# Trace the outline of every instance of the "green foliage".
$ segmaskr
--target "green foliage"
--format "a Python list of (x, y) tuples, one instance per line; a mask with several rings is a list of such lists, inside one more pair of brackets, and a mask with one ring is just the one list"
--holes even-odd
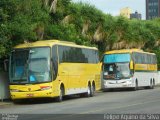
[[(0, 18), (1, 16), (0, 22), (1, 28), (0, 32), (3, 33), (0, 35), (2, 35), (0, 40), (3, 51), (2, 49), (1, 52), (2, 53), (5, 51), (8, 51), (8, 48), (13, 48), (11, 47), (17, 44), (22, 43), (26, 40), (29, 41), (33, 41), (37, 39), (36, 32), (34, 31), (37, 27), (38, 25), (43, 24), (45, 25), (47, 23), (45, 22), (49, 20), (49, 13), (42, 7), (42, 3), (43, 4), (41, 0), (18, 0), (2, 0), (0, 3)], [(2, 54), (0, 55), (4, 56)]]
[(97, 46), (102, 54), (106, 50), (129, 48), (139, 48), (156, 53), (158, 57), (158, 63), (160, 63), (160, 47), (159, 49), (160, 41), (160, 19), (148, 20), (143, 21), (134, 19), (130, 20), (121, 16), (115, 17), (104, 13), (93, 6), (89, 4), (85, 4), (81, 2), (77, 3), (72, 3), (71, 0), (57, 0), (56, 8), (55, 12), (50, 10), (53, 0), (47, 0), (49, 1), (47, 5), (45, 4), (46, 0), (1, 0), (0, 5), (0, 35), (1, 33), (0, 42), (0, 58), (7, 56), (15, 45), (28, 41), (32, 42), (41, 39), (58, 39), (62, 40), (75, 42), (78, 44), (82, 45)]
[(76, 39), (77, 34), (75, 30), (75, 26), (73, 24), (65, 25), (62, 24), (58, 25), (54, 24), (56, 25), (48, 26), (48, 27), (46, 31), (48, 35), (46, 39), (54, 39), (52, 38), (56, 39), (60, 39), (66, 41), (68, 41), (77, 42), (75, 41)]

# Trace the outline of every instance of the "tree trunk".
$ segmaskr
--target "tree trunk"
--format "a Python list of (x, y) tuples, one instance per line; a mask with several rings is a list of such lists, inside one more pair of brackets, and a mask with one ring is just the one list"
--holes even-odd
[(56, 13), (57, 5), (57, 1), (59, 0), (53, 0), (51, 4), (50, 11), (51, 12)]

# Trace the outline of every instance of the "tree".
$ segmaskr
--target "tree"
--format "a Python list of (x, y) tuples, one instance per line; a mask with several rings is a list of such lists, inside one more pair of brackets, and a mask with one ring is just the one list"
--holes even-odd
[(40, 38), (40, 32), (42, 32), (41, 36), (41, 40), (43, 38), (42, 34), (43, 34), (45, 26), (48, 22), (50, 18), (48, 11), (43, 7), (43, 2), (40, 0), (16, 0), (1, 0), (0, 5), (0, 17), (1, 15), (0, 24), (1, 28), (0, 31), (2, 38), (1, 36), (0, 42), (2, 47), (0, 47), (1, 49), (0, 55), (1, 54), (8, 51), (9, 47), (11, 50), (12, 46), (16, 45), (25, 41), (34, 41)]
[(68, 41), (76, 42), (77, 44), (93, 46), (97, 46), (102, 54), (104, 52), (107, 50), (118, 49), (139, 48), (148, 51), (155, 52), (158, 57), (158, 61), (160, 64), (160, 57), (159, 53), (160, 49), (159, 47), (160, 43), (160, 19), (149, 20), (145, 21), (137, 20), (130, 20), (121, 16), (115, 17), (104, 13), (96, 8), (96, 7), (89, 4), (85, 4), (81, 2), (77, 3), (72, 3), (71, 0), (10, 0), (1, 0), (0, 5), (0, 35), (1, 33), (0, 42), (0, 58), (8, 55), (12, 48), (12, 47), (25, 41), (31, 42), (43, 39), (58, 39)]

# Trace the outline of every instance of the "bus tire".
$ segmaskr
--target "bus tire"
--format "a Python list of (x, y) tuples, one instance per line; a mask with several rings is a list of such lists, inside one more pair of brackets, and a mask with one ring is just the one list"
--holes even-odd
[(60, 90), (60, 92), (58, 97), (56, 99), (57, 102), (62, 102), (63, 100), (64, 93), (64, 89), (61, 85)]
[(89, 82), (88, 86), (86, 94), (85, 92), (85, 97), (91, 97), (91, 86)]
[(136, 79), (135, 86), (133, 89), (133, 91), (139, 90), (138, 89), (138, 81)]
[(95, 94), (95, 85), (93, 81), (91, 88), (91, 92), (90, 96), (93, 97)]
[(156, 88), (155, 87), (155, 80), (153, 78), (153, 84), (152, 89)]
[(154, 79), (153, 81), (151, 78), (150, 83), (149, 89), (154, 89)]
[(150, 87), (148, 88), (153, 89), (154, 89), (155, 85), (155, 83), (154, 79), (150, 81)]

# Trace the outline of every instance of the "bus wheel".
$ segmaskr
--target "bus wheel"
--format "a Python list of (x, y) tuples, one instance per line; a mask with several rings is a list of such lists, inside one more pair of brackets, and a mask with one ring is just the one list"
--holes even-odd
[(138, 81), (136, 79), (135, 87), (133, 89), (134, 91), (138, 90)]
[(64, 93), (64, 91), (63, 87), (60, 87), (60, 91), (59, 95), (56, 99), (57, 102), (62, 102)]
[(150, 82), (150, 84), (149, 89), (153, 89), (154, 87), (154, 85), (152, 84), (154, 84), (152, 79)]
[(152, 84), (153, 82), (152, 86), (152, 89), (154, 89), (155, 85), (155, 81), (154, 78)]
[(92, 98), (95, 94), (95, 84), (93, 83), (91, 87), (91, 91), (90, 95)]
[(155, 83), (154, 79), (150, 81), (150, 84), (149, 89), (154, 89), (155, 85)]
[(92, 85), (88, 84), (87, 92), (85, 93), (85, 97), (91, 97), (91, 86)]

